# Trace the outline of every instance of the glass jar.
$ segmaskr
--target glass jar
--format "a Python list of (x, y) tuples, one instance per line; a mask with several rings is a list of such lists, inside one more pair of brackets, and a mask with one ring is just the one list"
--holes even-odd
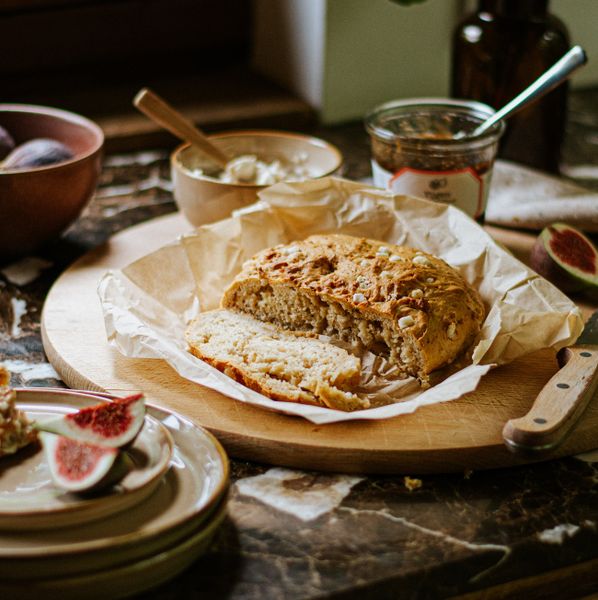
[[(476, 12), (467, 16), (453, 32), (452, 55), (451, 97), (477, 100), (499, 109), (522, 91), (570, 49), (569, 35), (563, 23), (548, 11), (548, 0), (478, 0)], [(567, 112), (568, 82), (565, 82), (509, 119), (506, 132), (500, 143), (498, 156), (539, 169), (558, 173), (561, 148), (564, 137)]]
[(505, 128), (503, 121), (498, 123), (481, 135), (471, 136), (474, 129), (494, 113), (494, 109), (479, 102), (454, 100), (438, 98), (422, 98), (394, 101), (378, 106), (366, 116), (365, 125), (371, 140), (374, 185), (387, 189), (395, 193), (410, 195), (456, 206), (477, 220), (483, 222), (493, 166), (499, 139)]

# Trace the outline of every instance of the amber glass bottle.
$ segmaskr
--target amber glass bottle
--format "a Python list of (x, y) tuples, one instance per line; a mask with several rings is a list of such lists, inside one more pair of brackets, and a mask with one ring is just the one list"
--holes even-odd
[[(464, 19), (455, 30), (453, 39), (451, 93), (452, 97), (477, 100), (499, 109), (536, 79), (539, 75), (558, 60), (570, 47), (567, 30), (562, 22), (548, 12), (548, 0), (479, 0), (477, 12)], [(499, 148), (498, 156), (551, 172), (558, 172), (560, 152), (565, 130), (568, 87), (566, 82), (525, 109), (510, 118)]]

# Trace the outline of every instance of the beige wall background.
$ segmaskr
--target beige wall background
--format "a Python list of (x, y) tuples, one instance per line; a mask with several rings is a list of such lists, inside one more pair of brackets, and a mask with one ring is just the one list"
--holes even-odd
[[(413, 6), (400, 6), (388, 0), (255, 0), (255, 48), (253, 62), (257, 69), (296, 93), (318, 109), (324, 122), (331, 123), (361, 118), (366, 112), (379, 103), (398, 98), (425, 96), (447, 96), (449, 88), (451, 33), (461, 16), (476, 5), (468, 0), (429, 0)], [(598, 0), (553, 0), (550, 4), (551, 11), (562, 19), (568, 27), (572, 42), (582, 45), (590, 58), (589, 63), (572, 78), (573, 85), (579, 87), (598, 85)]]

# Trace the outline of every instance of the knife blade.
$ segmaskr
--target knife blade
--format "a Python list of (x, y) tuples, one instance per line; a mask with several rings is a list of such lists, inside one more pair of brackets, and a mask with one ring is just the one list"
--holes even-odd
[(563, 441), (589, 403), (598, 387), (598, 309), (588, 320), (582, 333), (574, 345), (563, 349), (557, 355), (560, 369), (548, 382), (536, 398), (529, 412), (522, 417), (509, 420), (503, 428), (503, 439), (509, 449), (519, 453), (542, 453), (550, 451)]

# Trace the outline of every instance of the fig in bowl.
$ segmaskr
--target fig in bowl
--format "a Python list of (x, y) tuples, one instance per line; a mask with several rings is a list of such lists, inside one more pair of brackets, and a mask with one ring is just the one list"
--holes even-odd
[(0, 154), (3, 158), (0, 167), (0, 261), (26, 255), (58, 236), (77, 218), (95, 190), (101, 167), (101, 155), (104, 138), (101, 128), (88, 119), (74, 113), (50, 107), (19, 104), (0, 104), (0, 125), (8, 137), (0, 131)]
[(4, 127), (0, 126), (0, 160), (3, 160), (6, 156), (12, 152), (16, 145), (12, 136)]
[(0, 165), (0, 169), (24, 169), (41, 167), (60, 163), (72, 159), (74, 155), (73, 151), (63, 143), (52, 139), (38, 138), (26, 142), (14, 148), (5, 158)]

